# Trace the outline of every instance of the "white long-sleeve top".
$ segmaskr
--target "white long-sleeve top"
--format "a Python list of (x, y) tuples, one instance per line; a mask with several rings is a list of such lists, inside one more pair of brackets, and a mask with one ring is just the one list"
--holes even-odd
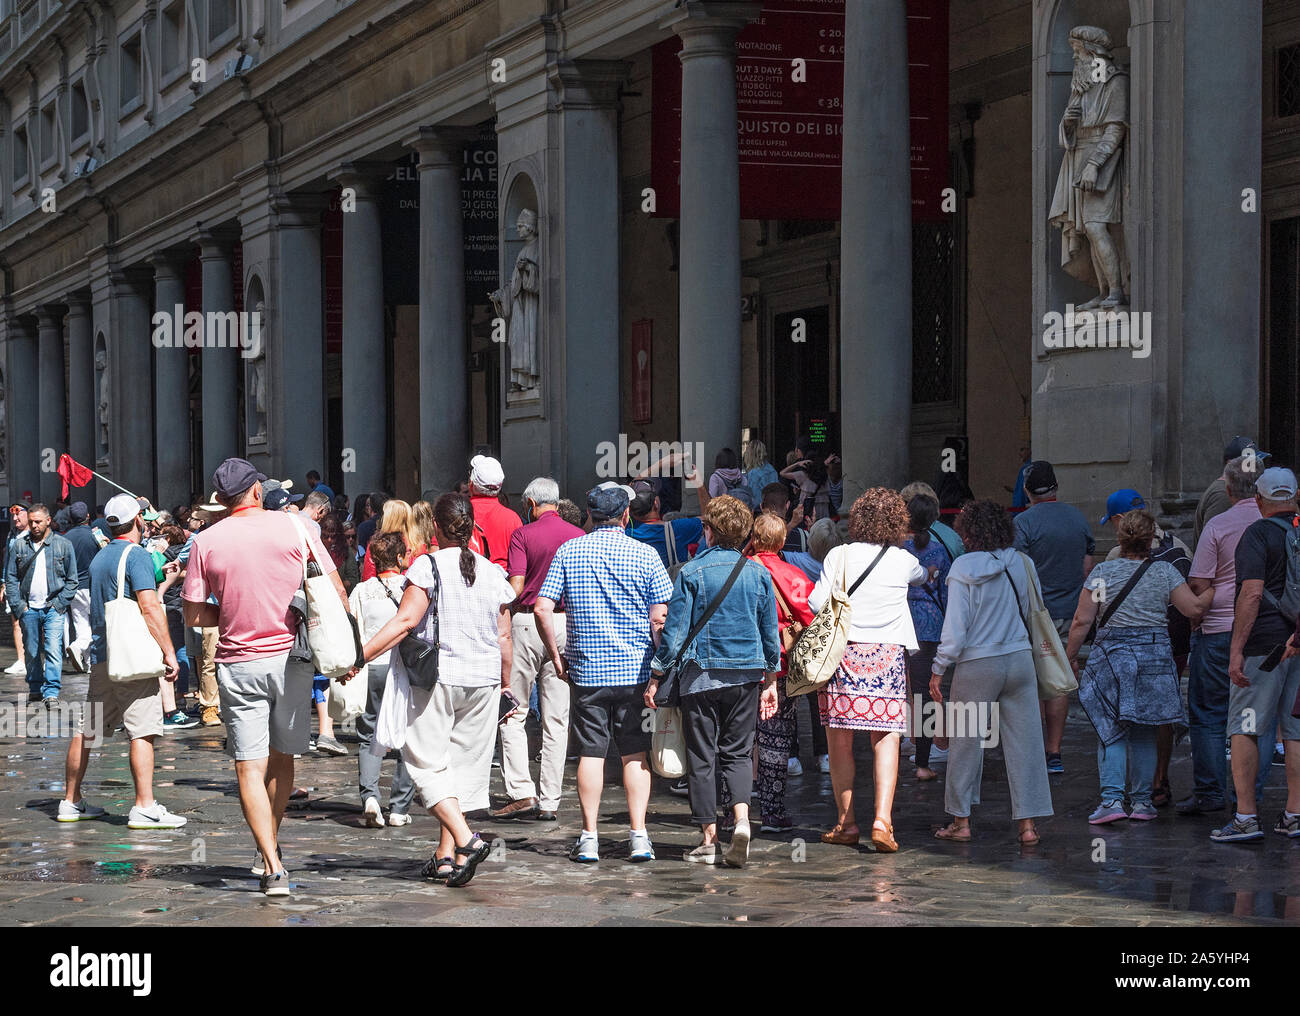
[[(890, 547), (870, 574), (851, 596), (852, 614), (848, 637), (851, 642), (901, 645), (913, 652), (918, 649), (913, 622), (907, 601), (907, 587), (925, 582), (927, 571), (912, 554), (898, 547)], [(832, 548), (824, 560), (821, 575), (809, 597), (809, 606), (816, 613), (826, 601), (833, 587), (841, 583), (841, 574), (845, 591), (858, 579), (880, 552), (880, 544), (853, 543)]]

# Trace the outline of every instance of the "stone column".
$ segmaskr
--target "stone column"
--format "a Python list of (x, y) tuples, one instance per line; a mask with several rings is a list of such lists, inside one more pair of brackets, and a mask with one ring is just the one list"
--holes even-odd
[(149, 387), (152, 372), (151, 353), (150, 291), (152, 279), (149, 275), (118, 271), (109, 275), (112, 292), (112, 339), (109, 345), (110, 379), (110, 448), (111, 478), (134, 493), (157, 503), (154, 464), (154, 406)]
[[(181, 260), (175, 254), (159, 254), (150, 259), (154, 272), (154, 314), (166, 314), (171, 320), (166, 334), (172, 342), (153, 341), (156, 467), (157, 475), (157, 504), (169, 510), (178, 504), (189, 502), (193, 494), (191, 473), (189, 431), (189, 352), (181, 343), (185, 312), (185, 287)], [(155, 324), (153, 334), (159, 336), (163, 334)]]
[[(385, 376), (385, 344), (381, 231), (379, 202), (383, 171), (374, 166), (346, 165), (333, 177), (344, 189), (343, 233), (342, 388), (343, 392), (342, 423), (344, 454), (350, 456), (356, 471), (345, 481), (349, 493), (378, 490), (385, 486), (387, 384)], [(347, 198), (349, 190), (354, 197), (355, 208)]]
[(906, 0), (856, 0), (846, 6), (841, 239), (840, 326), (841, 423), (845, 506), (871, 486), (900, 487), (908, 482), (912, 357), (910, 144)]
[[(560, 207), (563, 241), (558, 247), (564, 384), (569, 413), (561, 439), (559, 479), (563, 490), (582, 492), (596, 485), (597, 444), (615, 439), (621, 428), (620, 379), (620, 189), (617, 103), (619, 84), (627, 77), (628, 65), (612, 61), (561, 62), (551, 69), (551, 79), (558, 92)], [(734, 365), (737, 380), (740, 368), (738, 359)]]
[(59, 456), (67, 450), (66, 425), (66, 396), (63, 354), (63, 308), (55, 305), (43, 305), (37, 310), (38, 330), (38, 377), (37, 428), (41, 471), (37, 493), (40, 499), (51, 505), (61, 496), (61, 483), (53, 468)]
[(277, 262), (271, 293), (266, 294), (275, 326), (269, 333), (273, 340), (267, 344), (266, 358), (273, 396), (268, 431), (279, 446), (276, 459), (283, 464), (282, 475), (297, 479), (313, 468), (328, 476), (326, 456), (326, 421), (321, 230), (321, 212), (326, 202), (323, 195), (277, 195), (272, 198)]
[[(209, 344), (214, 330), (205, 325), (205, 343), (201, 351), (202, 441), (202, 477), (205, 487), (209, 485), (211, 475), (223, 459), (241, 454), (238, 444), (238, 372), (242, 366), (238, 347), (214, 348)], [(214, 313), (231, 314), (235, 309), (232, 248), (232, 235), (202, 229), (198, 235), (202, 280), (202, 310), (208, 323)], [(237, 335), (237, 329), (226, 328), (226, 336)]]
[(695, 464), (706, 474), (720, 448), (736, 448), (740, 439), (740, 160), (736, 122), (736, 34), (760, 13), (759, 3), (718, 3), (688, 0), (663, 23), (681, 37), (682, 91), (681, 230), (679, 265), (678, 361), (682, 442), (704, 444), (704, 461)]
[(464, 166), (464, 145), (470, 134), (462, 130), (425, 128), (408, 143), (418, 151), (420, 189), (419, 294), (420, 490), (451, 491), (467, 473), (471, 441), (466, 326), (461, 179)]
[(11, 499), (17, 500), (28, 495), (37, 496), (40, 476), (40, 442), (38, 436), (38, 357), (36, 323), (32, 317), (11, 317), (7, 324), (8, 370), (6, 376), (6, 415), (5, 424), (9, 437), (8, 479)]
[[(81, 292), (68, 297), (67, 331), (68, 339), (68, 452), (76, 461), (93, 469), (96, 461), (95, 448), (96, 406), (94, 368), (93, 333), (89, 299)], [(86, 495), (89, 500), (94, 500), (93, 493)]]

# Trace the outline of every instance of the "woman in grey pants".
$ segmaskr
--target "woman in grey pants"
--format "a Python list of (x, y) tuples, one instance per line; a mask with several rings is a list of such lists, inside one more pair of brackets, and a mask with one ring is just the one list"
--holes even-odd
[(1023, 610), (1029, 601), (1029, 584), (1039, 585), (1033, 562), (1013, 549), (1014, 526), (1005, 508), (991, 501), (970, 502), (961, 512), (956, 525), (968, 552), (954, 561), (948, 576), (948, 605), (930, 684), (931, 698), (942, 705), (940, 683), (947, 668), (955, 665), (946, 720), (951, 735), (944, 806), (954, 820), (935, 834), (938, 839), (963, 842), (971, 840), (970, 806), (979, 801), (984, 746), (1002, 746), (1019, 842), (1026, 847), (1039, 841), (1033, 818), (1053, 814), (1044, 754), (1036, 674)]

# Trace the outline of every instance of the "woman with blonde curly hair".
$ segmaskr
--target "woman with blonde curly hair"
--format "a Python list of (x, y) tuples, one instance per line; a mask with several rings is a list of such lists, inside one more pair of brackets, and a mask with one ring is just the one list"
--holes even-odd
[(874, 757), (875, 809), (870, 839), (878, 852), (896, 852), (892, 822), (892, 805), (897, 780), (900, 734), (906, 729), (908, 682), (905, 652), (918, 649), (907, 596), (909, 587), (925, 582), (931, 573), (903, 548), (911, 519), (901, 495), (887, 488), (871, 488), (855, 501), (849, 513), (850, 543), (834, 547), (825, 556), (822, 573), (808, 600), (811, 611), (818, 612), (836, 586), (847, 593), (853, 609), (848, 644), (836, 674), (819, 694), (821, 718), (827, 729), (831, 774), (837, 809), (836, 827), (821, 836), (824, 843), (856, 845), (861, 837), (854, 814), (854, 731), (869, 731)]
[[(426, 551), (430, 545), (422, 527), (417, 525), (412, 506), (404, 500), (394, 498), (385, 500), (376, 533), (398, 533), (404, 537), (406, 548), (412, 562)], [(377, 573), (368, 548), (362, 564), (362, 576), (363, 580), (375, 577)]]

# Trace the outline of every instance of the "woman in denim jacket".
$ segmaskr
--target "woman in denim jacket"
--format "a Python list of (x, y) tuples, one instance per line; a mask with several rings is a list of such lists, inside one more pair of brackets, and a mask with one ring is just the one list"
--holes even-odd
[[(772, 716), (778, 704), (774, 673), (780, 668), (780, 647), (772, 582), (766, 569), (756, 562), (747, 561), (729, 592), (692, 644), (683, 648), (688, 632), (725, 584), (745, 546), (754, 520), (748, 509), (734, 497), (725, 494), (711, 500), (702, 519), (707, 547), (685, 565), (677, 576), (644, 700), (651, 709), (659, 681), (681, 652), (680, 698), (686, 745), (689, 791), (693, 820), (702, 827), (702, 842), (683, 858), (690, 862), (741, 867), (746, 863), (751, 835), (748, 814), (753, 782), (753, 752), (758, 718)], [(717, 787), (720, 772), (725, 795), (733, 804), (735, 828), (730, 848), (723, 854), (717, 836)]]

